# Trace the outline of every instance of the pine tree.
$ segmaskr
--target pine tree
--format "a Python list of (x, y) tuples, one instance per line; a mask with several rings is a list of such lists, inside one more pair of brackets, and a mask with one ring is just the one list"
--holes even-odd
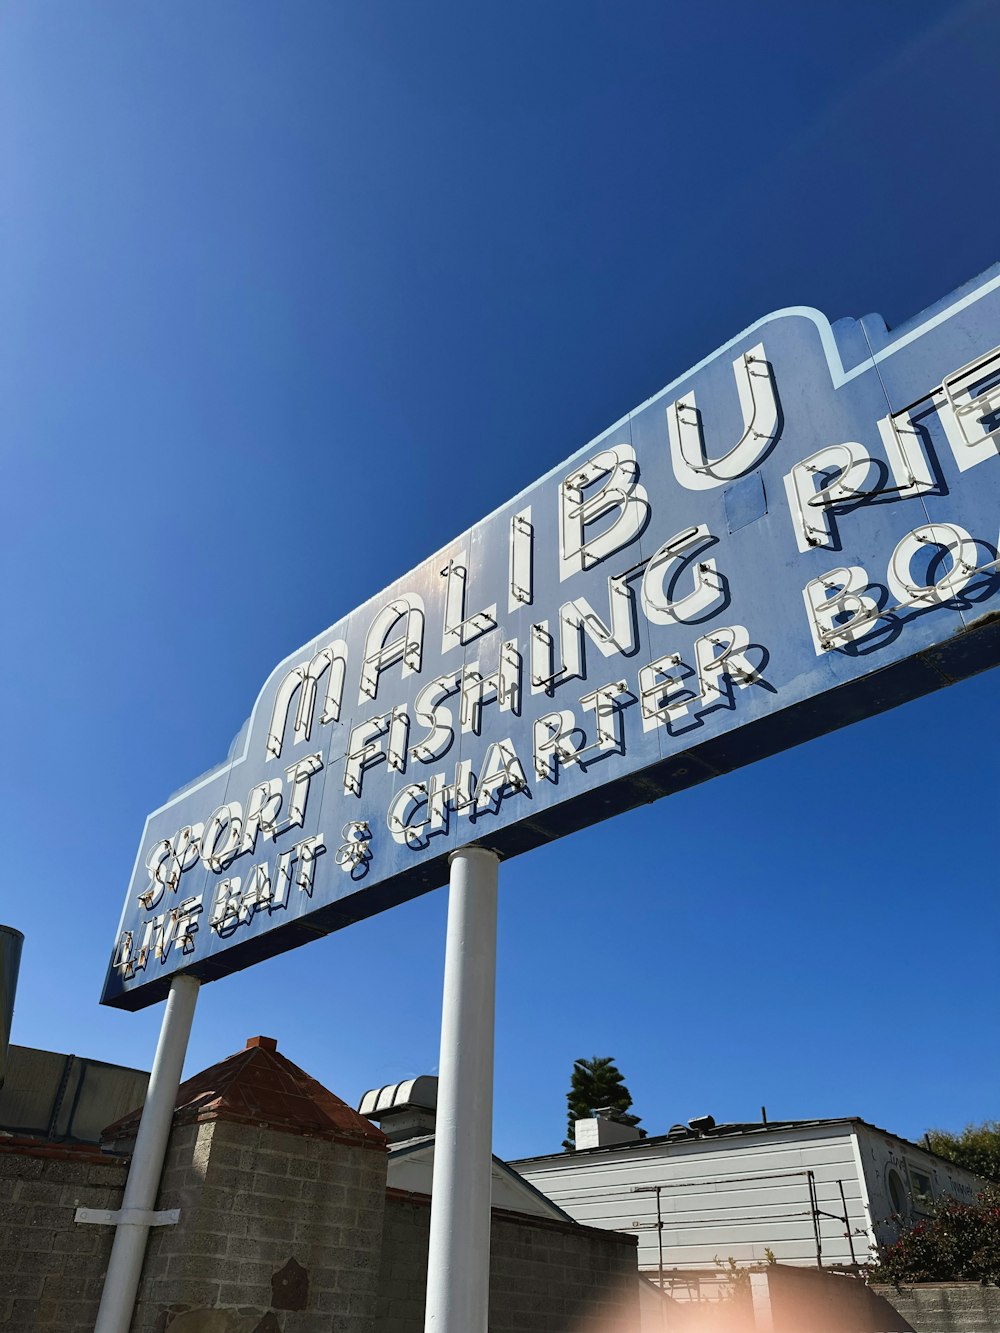
[(575, 1121), (588, 1117), (593, 1110), (609, 1107), (630, 1124), (638, 1124), (640, 1118), (626, 1115), (632, 1105), (632, 1098), (612, 1057), (594, 1057), (590, 1059), (579, 1059), (574, 1062), (570, 1089), (567, 1094), (568, 1120), (567, 1138), (561, 1146), (570, 1151), (575, 1147)]

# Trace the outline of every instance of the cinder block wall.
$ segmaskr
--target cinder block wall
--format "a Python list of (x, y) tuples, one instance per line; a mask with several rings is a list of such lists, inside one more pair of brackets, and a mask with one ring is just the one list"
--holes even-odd
[[(132, 1333), (397, 1333), (423, 1333), (430, 1199), (386, 1189), (385, 1147), (317, 1138), (221, 1120), (174, 1126), (156, 1207), (182, 1210), (178, 1225), (151, 1229)], [(87, 1148), (6, 1143), (0, 1146), (0, 1329), (5, 1333), (92, 1333), (113, 1237), (113, 1228), (75, 1223), (76, 1207), (120, 1208), (128, 1162)], [(490, 1333), (633, 1333), (639, 1324), (636, 1243), (634, 1237), (496, 1210), (493, 1217)]]
[(127, 1161), (105, 1157), (95, 1149), (7, 1140), (0, 1142), (0, 1325), (6, 1333), (92, 1333), (113, 1236), (111, 1227), (78, 1224), (73, 1220), (77, 1206), (113, 1209), (119, 1208), (127, 1170)]
[(977, 1282), (919, 1284), (897, 1288), (884, 1284), (873, 1288), (900, 1313), (914, 1333), (1000, 1333), (1000, 1287), (983, 1287)]
[[(491, 1236), (490, 1333), (581, 1333), (592, 1328), (603, 1333), (635, 1333), (639, 1317), (636, 1237), (494, 1209)], [(375, 1333), (423, 1333), (430, 1206), (429, 1197), (391, 1189), (387, 1193)]]
[(152, 1231), (132, 1333), (178, 1333), (197, 1328), (229, 1333), (278, 1333), (372, 1333), (385, 1194), (386, 1152), (218, 1120), (174, 1127), (157, 1206), (182, 1209), (178, 1225)]

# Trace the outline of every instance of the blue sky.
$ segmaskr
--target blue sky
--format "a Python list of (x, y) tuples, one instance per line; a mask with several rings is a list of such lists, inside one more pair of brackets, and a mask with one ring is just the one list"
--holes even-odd
[[(663, 4), (262, 3), (37, 3), (0, 12), (0, 388), (6, 480), (3, 497), (5, 822), (0, 919), (26, 933), (15, 1041), (148, 1067), (160, 1015), (100, 1009), (97, 998), (144, 817), (172, 791), (221, 759), (275, 662), (511, 496), (763, 313), (793, 303), (901, 322), (1000, 258), (996, 3)], [(523, 857), (502, 868), (495, 1145), (507, 1157), (554, 1149), (564, 1134), (564, 1095), (575, 1056), (614, 1054), (651, 1132), (705, 1111), (728, 1120), (857, 1114), (905, 1135), (1000, 1115), (997, 1063), (996, 680), (994, 672)], [(341, 1096), (436, 1067), (446, 896), (439, 892), (203, 989), (186, 1069), (201, 1069), (261, 1031)], [(825, 809), (848, 801), (857, 813), (842, 845), (830, 845)]]

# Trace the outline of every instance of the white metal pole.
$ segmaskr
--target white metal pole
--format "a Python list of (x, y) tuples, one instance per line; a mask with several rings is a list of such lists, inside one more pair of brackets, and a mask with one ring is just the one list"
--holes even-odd
[(497, 922), (498, 855), (484, 848), (470, 847), (451, 854), (450, 880), (428, 1263), (425, 1333), (488, 1333), (494, 1026)]
[(155, 1204), (200, 982), (189, 975), (177, 975), (172, 980), (122, 1203), (122, 1220), (118, 1221), (94, 1333), (129, 1333), (149, 1230), (149, 1216)]

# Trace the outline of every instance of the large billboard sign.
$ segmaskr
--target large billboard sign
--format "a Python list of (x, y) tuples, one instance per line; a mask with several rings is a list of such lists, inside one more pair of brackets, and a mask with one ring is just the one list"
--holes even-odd
[(391, 587), (347, 615), (280, 663), (266, 681), (226, 762), (177, 793), (147, 819), (108, 971), (102, 1001), (133, 1010), (160, 999), (177, 970), (211, 980), (399, 903), (446, 882), (448, 853), (475, 842), (509, 856), (917, 696), (1000, 662), (1000, 266), (891, 333), (877, 316), (831, 323), (812, 308), (785, 309), (762, 319)]

